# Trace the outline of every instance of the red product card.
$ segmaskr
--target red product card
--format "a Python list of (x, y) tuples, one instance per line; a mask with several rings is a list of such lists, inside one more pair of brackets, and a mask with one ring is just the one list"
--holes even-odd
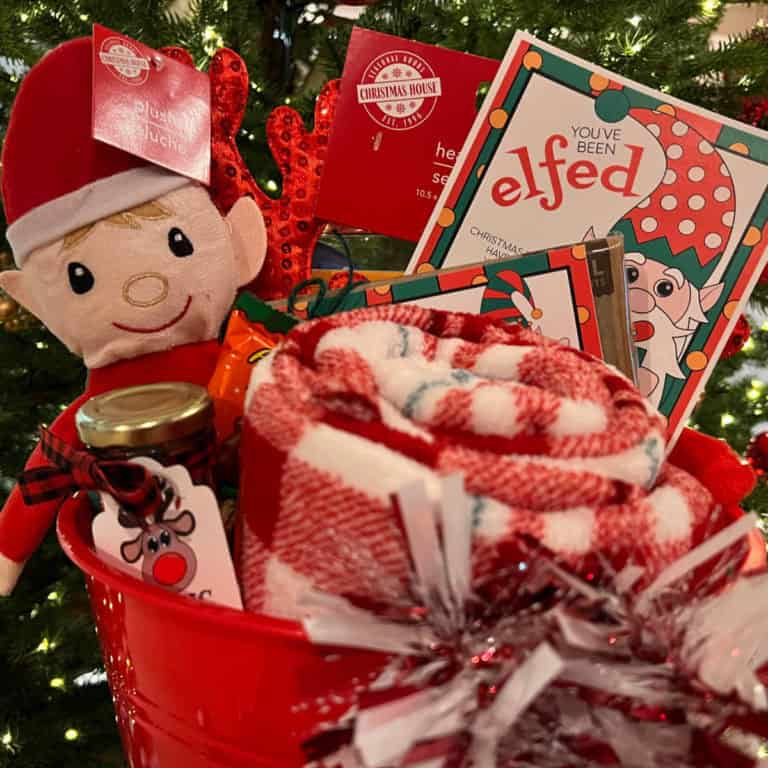
[(412, 241), (418, 240), (476, 116), (479, 87), (493, 79), (500, 63), (489, 59), (424, 44), (356, 27), (351, 35), (330, 142), (328, 158), (324, 168), (317, 214), (322, 219)]
[(95, 23), (93, 30), (93, 137), (99, 140), (166, 168), (208, 184), (210, 167), (210, 87), (207, 75), (191, 67), (186, 66), (130, 38)]

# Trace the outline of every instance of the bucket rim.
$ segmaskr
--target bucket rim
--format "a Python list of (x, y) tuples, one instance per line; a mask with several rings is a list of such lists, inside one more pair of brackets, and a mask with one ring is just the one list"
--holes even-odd
[(90, 512), (89, 506), (76, 498), (64, 503), (59, 511), (56, 526), (57, 536), (64, 553), (83, 573), (86, 578), (102, 583), (112, 589), (179, 616), (214, 625), (222, 629), (249, 634), (264, 634), (306, 643), (310, 642), (300, 624), (294, 621), (258, 614), (245, 610), (241, 611), (225, 606), (206, 603), (165, 591), (108, 565), (98, 557), (88, 544), (82, 533), (89, 530)]

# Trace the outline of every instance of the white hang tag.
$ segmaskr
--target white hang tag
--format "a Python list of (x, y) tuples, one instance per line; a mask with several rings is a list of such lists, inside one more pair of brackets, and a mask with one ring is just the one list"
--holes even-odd
[(144, 457), (133, 460), (151, 471), (161, 482), (164, 503), (158, 515), (141, 518), (144, 526), (139, 525), (139, 519), (121, 512), (119, 504), (110, 494), (99, 493), (103, 509), (94, 519), (92, 527), (96, 552), (108, 563), (132, 574), (147, 583), (176, 593), (242, 610), (242, 601), (217, 502), (212, 489), (205, 485), (194, 485), (186, 468), (180, 465), (165, 467), (153, 460)]

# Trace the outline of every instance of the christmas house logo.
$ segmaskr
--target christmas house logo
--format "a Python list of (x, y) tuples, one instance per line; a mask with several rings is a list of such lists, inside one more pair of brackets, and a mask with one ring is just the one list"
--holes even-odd
[(136, 86), (142, 85), (148, 78), (150, 64), (148, 60), (130, 40), (122, 37), (112, 36), (103, 41), (99, 50), (99, 60), (111, 74), (124, 83)]
[(402, 131), (413, 129), (424, 123), (432, 113), (441, 94), (441, 81), (432, 68), (422, 57), (408, 51), (394, 50), (377, 56), (365, 70), (361, 83), (357, 85), (357, 98), (368, 114), (378, 125), (389, 130)]

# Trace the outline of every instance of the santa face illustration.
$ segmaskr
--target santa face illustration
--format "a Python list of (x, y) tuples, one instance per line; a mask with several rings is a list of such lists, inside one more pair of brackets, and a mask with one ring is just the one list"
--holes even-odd
[(735, 195), (731, 174), (718, 149), (694, 127), (675, 116), (674, 112), (635, 108), (629, 114), (647, 129), (664, 153), (665, 166), (657, 187), (634, 206), (613, 228), (625, 234), (625, 264), (634, 339), (642, 353), (638, 375), (638, 387), (656, 408), (665, 409), (663, 401), (667, 379), (685, 380), (688, 375), (681, 366), (697, 329), (712, 319), (707, 315), (718, 303), (726, 286), (717, 279), (717, 269), (731, 234), (735, 209)]
[(706, 313), (717, 303), (724, 286), (719, 283), (699, 289), (692, 284), (679, 269), (648, 258), (637, 251), (625, 254), (625, 263), (634, 336), (637, 346), (646, 352), (638, 372), (638, 384), (641, 391), (657, 407), (660, 401), (666, 376), (681, 379), (686, 378), (679, 364), (689, 340), (701, 323), (707, 322)]

